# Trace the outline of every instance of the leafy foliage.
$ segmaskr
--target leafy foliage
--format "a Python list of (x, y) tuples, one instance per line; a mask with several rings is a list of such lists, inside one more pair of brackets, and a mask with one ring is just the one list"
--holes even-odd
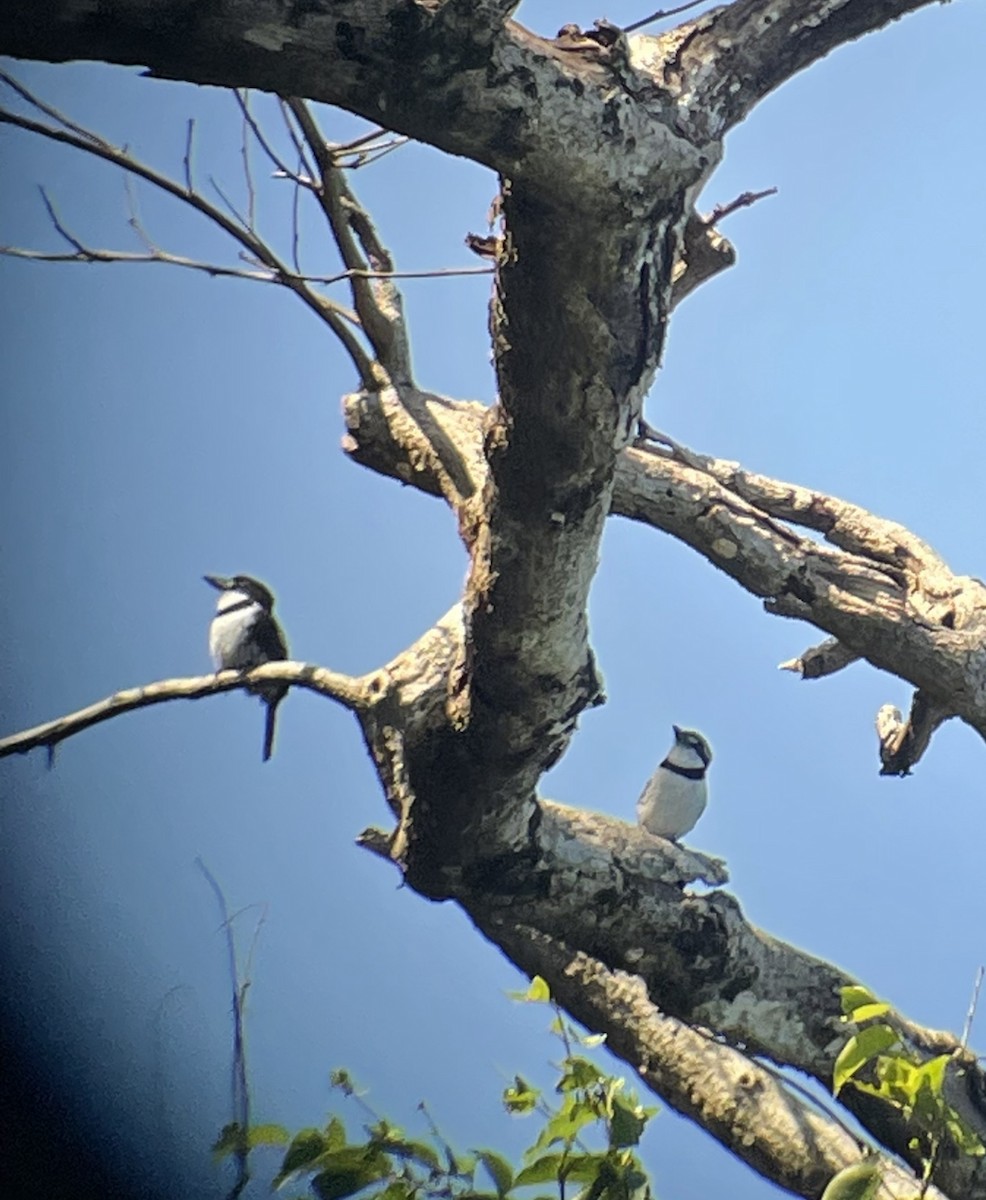
[(950, 1053), (924, 1061), (908, 1052), (894, 1026), (880, 1020), (891, 1010), (863, 987), (855, 986), (841, 989), (843, 1020), (862, 1027), (845, 1044), (837, 1057), (833, 1074), (833, 1092), (836, 1096), (847, 1084), (892, 1105), (920, 1129), (909, 1144), (925, 1166), (924, 1177), (929, 1178), (946, 1131), (964, 1153), (975, 1156), (986, 1154), (983, 1143), (945, 1098), (944, 1089)]
[(365, 1200), (567, 1200), (651, 1200), (650, 1181), (635, 1151), (655, 1108), (644, 1107), (622, 1078), (611, 1075), (583, 1053), (600, 1045), (602, 1038), (581, 1035), (552, 1003), (547, 982), (536, 976), (527, 991), (513, 997), (522, 1002), (551, 1004), (555, 1013), (551, 1028), (564, 1047), (552, 1100), (518, 1074), (501, 1096), (508, 1114), (539, 1119), (539, 1126), (518, 1167), (493, 1149), (481, 1148), (464, 1155), (454, 1151), (429, 1116), (427, 1137), (415, 1139), (368, 1108), (347, 1070), (335, 1070), (331, 1076), (332, 1086), (359, 1105), (371, 1120), (352, 1135), (341, 1118), (334, 1114), (323, 1128), (303, 1128), (292, 1137), (281, 1126), (225, 1127), (212, 1150), (219, 1159), (258, 1145), (287, 1146), (272, 1186), (304, 1182), (317, 1200), (340, 1200), (359, 1195)]

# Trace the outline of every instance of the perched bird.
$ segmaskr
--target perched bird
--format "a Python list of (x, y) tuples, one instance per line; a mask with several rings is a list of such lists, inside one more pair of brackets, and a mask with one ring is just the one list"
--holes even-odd
[[(283, 660), (288, 657), (287, 644), (282, 630), (273, 615), (274, 598), (271, 592), (263, 583), (247, 575), (228, 577), (205, 575), (204, 580), (219, 591), (216, 613), (209, 627), (209, 648), (217, 671), (228, 669), (246, 671), (267, 662)], [(270, 759), (273, 745), (276, 709), (288, 690), (285, 684), (271, 683), (250, 689), (267, 704), (263, 760)]]
[(674, 742), (668, 753), (646, 784), (637, 803), (637, 819), (645, 829), (656, 836), (675, 841), (692, 829), (704, 811), (707, 801), (706, 771), (713, 755), (705, 737), (698, 732), (673, 726)]

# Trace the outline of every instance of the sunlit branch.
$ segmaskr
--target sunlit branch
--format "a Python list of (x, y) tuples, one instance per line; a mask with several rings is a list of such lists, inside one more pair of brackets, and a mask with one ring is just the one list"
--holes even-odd
[(365, 679), (342, 674), (306, 663), (285, 661), (267, 663), (248, 672), (227, 671), (201, 676), (168, 679), (120, 691), (87, 707), (45, 723), (0, 739), (0, 758), (42, 747), (48, 748), (49, 762), (58, 743), (91, 727), (131, 711), (177, 699), (193, 700), (239, 689), (248, 689), (265, 682), (278, 682), (312, 691), (335, 700), (344, 707), (357, 712), (365, 709), (370, 700), (369, 684)]

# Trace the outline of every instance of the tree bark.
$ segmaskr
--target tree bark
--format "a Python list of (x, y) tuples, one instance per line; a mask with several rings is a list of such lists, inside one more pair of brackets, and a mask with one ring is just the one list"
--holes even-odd
[[(471, 563), (462, 603), (395, 660), (355, 685), (357, 715), (395, 821), (390, 831), (366, 831), (363, 844), (397, 864), (409, 886), (432, 899), (453, 899), (524, 971), (543, 974), (557, 997), (651, 1083), (769, 1178), (812, 1198), (857, 1151), (828, 1117), (808, 1116), (753, 1056), (799, 1069), (830, 1086), (835, 1056), (851, 1030), (839, 1020), (840, 971), (750, 926), (728, 892), (688, 890), (695, 878), (722, 884), (723, 868), (623, 823), (537, 798), (538, 780), (568, 746), (581, 711), (602, 699), (585, 613), (605, 519), (612, 511), (685, 540), (779, 615), (800, 617), (838, 640), (841, 665), (858, 655), (914, 684), (947, 715), (957, 714), (986, 737), (986, 588), (956, 575), (911, 533), (841, 502), (682, 451), (631, 445), (658, 365), (672, 305), (729, 260), (729, 251), (694, 210), (696, 196), (721, 157), (723, 136), (768, 92), (834, 48), (929, 0), (736, 0), (660, 36), (629, 38), (610, 24), (541, 39), (508, 19), (512, 3), (405, 0), (331, 2), (126, 0), (56, 0), (30, 5), (2, 1), (0, 15), (4, 53), (56, 61), (83, 57), (148, 67), (152, 75), (319, 99), (493, 168), (501, 176), (503, 227), (491, 323), (500, 400), (491, 410), (419, 393), (406, 364), (346, 401), (347, 449), (356, 460), (442, 496), (455, 509)], [(952, 1053), (952, 1100), (985, 1139), (984, 1076), (955, 1040), (890, 1015), (905, 1044), (917, 1056)], [(846, 1089), (842, 1099), (881, 1143), (913, 1163), (912, 1128), (890, 1108)], [(986, 1167), (949, 1146), (936, 1162), (934, 1182), (956, 1200), (986, 1199)], [(916, 736), (887, 751), (896, 767), (928, 743)], [(774, 1137), (773, 1120), (786, 1104), (799, 1131)], [(709, 1055), (729, 1065), (728, 1080), (710, 1079)], [(831, 548), (801, 534), (792, 525), (823, 532)], [(915, 1187), (901, 1176), (892, 1195)]]

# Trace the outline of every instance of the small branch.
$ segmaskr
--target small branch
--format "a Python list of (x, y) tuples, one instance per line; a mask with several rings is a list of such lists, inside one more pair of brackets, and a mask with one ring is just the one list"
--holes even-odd
[[(242, 982), (238, 967), (233, 922), (223, 889), (201, 858), (197, 856), (195, 863), (215, 895), (220, 912), (226, 941), (229, 974), (232, 994), (233, 1036), (233, 1049), (231, 1091), (232, 1122), (238, 1134), (234, 1154), (238, 1173), (229, 1194), (231, 1200), (236, 1200), (246, 1188), (250, 1180), (248, 1135), (250, 1126), (250, 1102), (244, 1030), (244, 1015), (246, 994), (251, 982), (248, 967)], [(250, 957), (264, 920), (261, 916), (254, 934)]]
[(364, 386), (371, 388), (379, 386), (379, 370), (332, 302), (314, 292), (286, 266), (266, 243), (245, 225), (242, 216), (233, 219), (197, 192), (188, 193), (186, 187), (136, 159), (128, 153), (88, 133), (79, 133), (71, 129), (58, 129), (0, 108), (0, 121), (87, 152), (144, 179), (190, 206), (213, 222), (272, 272), (278, 282), (292, 291), (330, 328), (343, 345), (353, 362)]
[(304, 100), (294, 97), (284, 101), (316, 163), (321, 180), (317, 196), (349, 276), (354, 307), (381, 366), (396, 387), (413, 383), (410, 348), (400, 291), (386, 280), (394, 277), (392, 257), (382, 243), (368, 214), (358, 202), (338, 165), (336, 151), (326, 142), (308, 105)]
[(268, 663), (249, 672), (224, 671), (217, 674), (169, 679), (120, 691), (87, 707), (45, 723), (0, 739), (0, 758), (42, 747), (48, 748), (50, 763), (56, 744), (100, 723), (138, 709), (177, 699), (192, 700), (240, 689), (249, 689), (263, 682), (279, 682), (306, 689), (335, 700), (349, 710), (360, 713), (370, 705), (371, 697), (368, 681), (301, 662), (284, 661)]
[(233, 93), (245, 121), (259, 144), (279, 174), (294, 181), (296, 185), (314, 188), (313, 179), (304, 177), (300, 172), (304, 169), (304, 163), (300, 161), (297, 173), (289, 167), (285, 161), (275, 150), (265, 135), (263, 130), (249, 109), (247, 98), (250, 92), (246, 89), (234, 89)]
[(875, 724), (880, 743), (881, 775), (892, 776), (906, 776), (925, 753), (935, 731), (955, 713), (930, 698), (926, 692), (919, 688), (913, 694), (910, 716), (905, 722), (900, 710), (888, 703), (878, 711)]
[(240, 89), (234, 89), (234, 94), (241, 109), (243, 119), (241, 134), (241, 153), (248, 199), (247, 212), (248, 227), (253, 232), (256, 228), (256, 196), (249, 150), (249, 131), (255, 127), (248, 105), (249, 90), (244, 89), (241, 97)]
[(821, 678), (838, 672), (859, 659), (860, 655), (847, 647), (836, 638), (829, 638), (821, 643), (803, 652), (802, 656), (780, 663), (777, 669), (798, 672), (804, 680)]
[(728, 203), (716, 206), (704, 221), (706, 225), (713, 226), (729, 215), (740, 209), (751, 206), (762, 199), (777, 194), (779, 188), (775, 186), (758, 192), (746, 191)]
[(185, 151), (183, 157), (183, 165), (186, 188), (186, 193), (190, 196), (194, 194), (195, 190), (193, 179), (193, 171), (192, 160), (194, 144), (195, 118), (189, 118), (187, 123)]
[(697, 7), (704, 0), (689, 0), (689, 2), (670, 9), (656, 11), (649, 16), (622, 27), (622, 31), (627, 34), (635, 31), (649, 24), (681, 13)]

